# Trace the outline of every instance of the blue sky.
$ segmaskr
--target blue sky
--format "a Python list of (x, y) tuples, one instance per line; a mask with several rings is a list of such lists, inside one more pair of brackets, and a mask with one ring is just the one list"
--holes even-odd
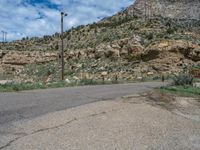
[(32, 37), (37, 36), (50, 35), (56, 32), (60, 32), (60, 11), (66, 11), (69, 15), (65, 19), (65, 31), (73, 26), (91, 23), (99, 20), (105, 17), (110, 16), (118, 12), (124, 8), (132, 4), (134, 0), (0, 0), (0, 31), (4, 31), (8, 32), (7, 38), (9, 41), (14, 40), (20, 39), (27, 36)]

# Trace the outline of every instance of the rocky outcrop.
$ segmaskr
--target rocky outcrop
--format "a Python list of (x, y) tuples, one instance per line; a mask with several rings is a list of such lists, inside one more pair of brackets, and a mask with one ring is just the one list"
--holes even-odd
[(114, 40), (111, 44), (105, 45), (106, 44), (101, 44), (96, 48), (95, 53), (95, 57), (98, 58), (102, 57), (109, 58), (123, 58), (128, 56), (129, 55), (135, 55), (135, 56), (142, 53), (144, 49), (144, 48), (141, 44), (141, 38), (137, 36), (133, 36), (132, 38), (127, 38), (115, 41)]
[[(141, 41), (139, 37), (135, 36), (131, 38), (127, 38), (115, 41), (107, 45), (101, 44), (95, 49), (87, 48), (89, 49), (82, 49), (75, 51), (70, 51), (65, 53), (65, 61), (71, 60), (74, 61), (78, 59), (82, 60), (87, 59), (85, 60), (92, 59), (116, 59), (114, 60), (122, 59), (127, 60), (125, 59), (130, 58), (129, 62), (130, 61), (135, 61), (138, 59), (139, 63), (142, 59), (147, 65), (146, 70), (144, 70), (146, 68), (141, 66), (147, 75), (148, 72), (162, 72), (171, 71), (175, 72), (179, 70), (184, 64), (183, 60), (187, 60), (188, 65), (194, 62), (200, 61), (200, 46), (192, 43), (185, 40), (163, 40), (154, 42), (145, 48), (142, 46)], [(10, 51), (6, 52), (3, 52), (4, 54), (1, 60), (0, 68), (1, 72), (8, 72), (6, 73), (19, 72), (26, 64), (44, 64), (52, 61), (56, 61), (58, 58), (58, 53), (54, 52), (47, 52), (35, 51), (31, 52), (27, 51)], [(78, 68), (72, 65), (71, 68)]]
[(18, 65), (24, 65), (34, 63), (45, 63), (51, 61), (56, 60), (58, 56), (58, 54), (54, 53), (52, 53), (48, 52), (48, 53), (36, 51), (35, 52), (23, 51), (10, 51), (2, 58), (2, 62), (3, 64)]
[(139, 10), (145, 15), (150, 17), (154, 15), (160, 15), (164, 17), (176, 18), (181, 19), (192, 19), (199, 20), (200, 18), (200, 1), (198, 0), (136, 0), (136, 1), (132, 8)]
[(161, 41), (155, 42), (147, 47), (144, 51), (142, 55), (142, 59), (144, 63), (139, 65), (143, 68), (147, 68), (149, 69), (145, 72), (150, 71), (156, 71), (157, 73), (176, 74), (180, 72), (184, 69), (190, 69), (188, 68), (197, 62), (200, 61), (199, 53), (200, 49), (200, 46), (184, 40), (163, 40)]
[(9, 73), (20, 72), (21, 68), (22, 70), (24, 66), (28, 64), (39, 64), (48, 63), (48, 62), (57, 60), (58, 56), (58, 53), (53, 52), (49, 52), (33, 51), (34, 52), (26, 51), (3, 51), (1, 52), (0, 53), (0, 69), (1, 73)]
[(147, 47), (144, 52), (143, 57), (144, 60), (147, 61), (163, 57), (166, 58), (169, 54), (173, 53), (177, 55), (177, 58), (180, 54), (183, 58), (190, 59), (193, 61), (200, 61), (200, 46), (187, 41), (181, 40), (162, 40), (162, 41), (154, 43)]

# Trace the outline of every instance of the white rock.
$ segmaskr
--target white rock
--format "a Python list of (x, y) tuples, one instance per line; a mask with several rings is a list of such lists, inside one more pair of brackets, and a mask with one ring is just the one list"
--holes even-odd
[(197, 83), (193, 83), (193, 87), (195, 87), (200, 88), (200, 83), (196, 82)]
[(74, 81), (75, 80), (79, 80), (79, 78), (75, 76), (73, 76)]
[(84, 65), (82, 64), (76, 64), (78, 65), (75, 67), (80, 68)]
[(0, 80), (0, 85), (4, 85), (12, 82), (11, 80)]
[(105, 70), (105, 68), (104, 67), (100, 67), (99, 70)]
[(108, 72), (102, 72), (101, 75), (104, 76), (108, 75)]
[(23, 82), (27, 83), (34, 83), (33, 79), (28, 79)]
[(65, 79), (65, 82), (70, 83), (71, 83), (69, 79)]
[(148, 72), (147, 75), (150, 76), (155, 74), (152, 72)]
[(143, 77), (137, 77), (137, 79), (143, 79)]

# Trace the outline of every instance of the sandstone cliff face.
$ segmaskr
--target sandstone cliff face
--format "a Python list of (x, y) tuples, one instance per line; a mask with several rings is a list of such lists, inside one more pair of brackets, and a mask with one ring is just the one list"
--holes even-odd
[(147, 15), (148, 16), (156, 15), (160, 15), (164, 17), (176, 18), (181, 19), (192, 19), (199, 20), (200, 18), (200, 1), (198, 0), (136, 0), (134, 6), (133, 4), (133, 8), (140, 10), (142, 13)]

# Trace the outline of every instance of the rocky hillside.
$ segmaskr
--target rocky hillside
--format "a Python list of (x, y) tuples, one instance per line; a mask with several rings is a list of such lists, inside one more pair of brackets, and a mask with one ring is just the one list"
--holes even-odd
[(198, 0), (136, 0), (135, 5), (133, 6), (134, 8), (139, 10), (144, 14), (148, 16), (159, 15), (160, 15), (164, 17), (168, 17), (180, 19), (189, 19), (200, 20), (200, 1)]
[[(188, 22), (188, 20), (181, 17), (181, 22), (177, 14), (177, 11), (171, 8), (172, 4), (177, 4), (182, 11), (193, 4), (196, 6), (197, 1), (191, 1), (183, 0), (185, 2), (173, 0), (148, 1), (150, 5), (156, 2), (159, 6), (155, 5), (155, 13), (151, 13), (151, 17), (145, 17), (143, 9), (144, 0), (139, 0), (125, 10), (113, 16), (92, 24), (71, 29), (64, 33), (65, 49), (65, 58), (66, 66), (65, 77), (71, 80), (78, 80), (84, 78), (101, 79), (103, 74), (106, 80), (112, 80), (117, 77), (122, 80), (132, 80), (142, 76), (156, 78), (163, 74), (169, 75), (180, 72), (192, 65), (200, 63), (200, 22), (196, 20)], [(19, 80), (43, 81), (48, 82), (58, 80), (59, 68), (59, 59), (60, 35), (57, 33), (51, 36), (45, 36), (42, 38), (35, 38), (25, 39), (7, 43), (0, 43), (0, 79), (15, 78)], [(166, 6), (168, 11), (166, 16), (157, 15), (157, 11), (160, 6)], [(200, 11), (196, 11), (198, 15)]]

